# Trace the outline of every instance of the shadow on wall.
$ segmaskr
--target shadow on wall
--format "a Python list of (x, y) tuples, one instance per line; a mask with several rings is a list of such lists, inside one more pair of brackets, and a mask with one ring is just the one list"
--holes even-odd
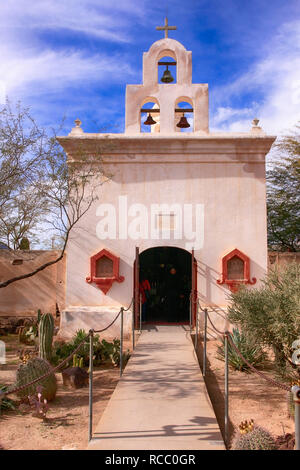
[[(56, 313), (56, 303), (61, 311), (65, 305), (65, 278), (66, 254), (61, 261), (48, 267), (42, 271), (31, 277), (15, 282), (0, 290), (0, 316), (9, 316), (36, 315), (39, 308), (43, 312)], [(0, 278), (2, 281), (13, 278), (20, 275), (28, 273), (47, 262), (51, 261), (59, 256), (60, 251), (46, 250), (16, 251), (0, 250)]]
[[(234, 157), (227, 158), (228, 162), (226, 168), (226, 174), (224, 171), (224, 162), (207, 162), (204, 155), (191, 154), (184, 162), (179, 160), (177, 165), (173, 162), (171, 172), (168, 163), (161, 162), (155, 158), (145, 158), (146, 156), (141, 155), (144, 159), (145, 169), (140, 168), (142, 161), (128, 155), (126, 158), (122, 158), (122, 163), (121, 168), (117, 169), (115, 165), (109, 163), (105, 163), (111, 172), (115, 170), (111, 180), (116, 183), (143, 183), (146, 181), (158, 181), (173, 180), (198, 179), (200, 175), (202, 179), (214, 179), (219, 178), (224, 180), (224, 177), (230, 181), (231, 178), (249, 178), (249, 172), (257, 180), (265, 184), (265, 176), (264, 159), (258, 159), (254, 162), (241, 161)], [(172, 162), (177, 157), (177, 151), (174, 155), (170, 155)], [(132, 168), (132, 164), (139, 166), (139, 172)], [(182, 145), (181, 152), (184, 154), (186, 146)], [(164, 151), (160, 148), (159, 153), (164, 155)], [(165, 153), (170, 153), (170, 149), (166, 148)]]

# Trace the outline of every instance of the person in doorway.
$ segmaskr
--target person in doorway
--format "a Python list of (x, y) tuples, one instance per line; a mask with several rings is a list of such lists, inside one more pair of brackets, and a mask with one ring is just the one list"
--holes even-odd
[(144, 277), (140, 283), (139, 289), (140, 293), (142, 308), (141, 316), (142, 318), (142, 322), (146, 320), (146, 314), (147, 304), (147, 300), (148, 300), (151, 288), (149, 281), (145, 278)]

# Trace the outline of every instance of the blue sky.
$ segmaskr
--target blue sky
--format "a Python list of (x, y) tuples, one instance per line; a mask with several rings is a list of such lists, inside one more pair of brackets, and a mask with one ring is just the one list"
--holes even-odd
[(29, 105), (33, 114), (42, 125), (56, 126), (65, 116), (65, 133), (69, 132), (75, 118), (80, 117), (85, 132), (124, 132), (124, 108), (126, 84), (142, 83), (142, 53), (147, 51), (153, 42), (163, 37), (163, 33), (155, 30), (155, 26), (163, 24), (168, 4), (169, 24), (178, 26), (178, 30), (170, 33), (170, 37), (178, 40), (193, 53), (193, 83), (209, 83), (210, 99), (210, 126), (212, 130), (248, 131), (254, 116), (260, 118), (262, 127), (269, 133), (284, 133), (300, 119), (300, 0), (171, 0), (167, 1), (131, 0), (120, 0), (116, 2), (105, 0), (12, 0), (0, 0), (0, 101), (4, 102), (5, 94), (13, 101), (21, 100), (24, 105)]

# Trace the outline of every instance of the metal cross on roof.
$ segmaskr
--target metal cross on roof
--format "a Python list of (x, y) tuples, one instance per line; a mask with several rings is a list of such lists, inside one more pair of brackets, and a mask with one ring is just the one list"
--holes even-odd
[(177, 27), (175, 26), (169, 26), (168, 23), (168, 19), (166, 16), (165, 21), (165, 26), (160, 26), (162, 27), (158, 26), (157, 25), (156, 30), (161, 31), (165, 31), (165, 38), (168, 38), (168, 31), (171, 30), (177, 30)]

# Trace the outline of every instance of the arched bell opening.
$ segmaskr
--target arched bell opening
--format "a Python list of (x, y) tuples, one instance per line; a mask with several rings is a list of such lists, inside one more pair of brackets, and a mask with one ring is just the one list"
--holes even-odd
[(175, 103), (174, 118), (174, 128), (176, 132), (194, 132), (194, 117), (193, 113), (194, 111), (193, 107), (193, 103), (191, 99), (187, 97), (182, 97), (177, 99)]
[(157, 63), (158, 65), (158, 84), (177, 84), (177, 62), (175, 54), (171, 51), (164, 51), (159, 55)]
[(156, 133), (160, 132), (160, 108), (159, 103), (157, 99), (153, 97), (148, 97), (143, 101), (142, 106), (140, 112), (140, 132), (145, 133), (152, 133), (152, 132)]

